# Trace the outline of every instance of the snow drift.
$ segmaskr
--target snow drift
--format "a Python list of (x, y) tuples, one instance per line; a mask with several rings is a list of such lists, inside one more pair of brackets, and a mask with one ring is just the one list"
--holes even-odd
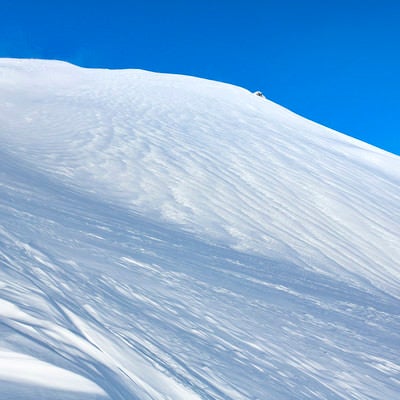
[(91, 70), (56, 61), (0, 59), (0, 391), (2, 398), (25, 399), (367, 399), (395, 399), (400, 390), (400, 317), (400, 158), (314, 123), (245, 90), (229, 85), (195, 78), (133, 70)]

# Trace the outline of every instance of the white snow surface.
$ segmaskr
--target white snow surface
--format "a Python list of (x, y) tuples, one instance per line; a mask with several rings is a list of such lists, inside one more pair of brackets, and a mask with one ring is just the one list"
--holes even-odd
[(400, 158), (305, 119), (242, 88), (197, 78), (140, 71), (87, 69), (57, 61), (0, 59), (0, 399), (275, 399), (399, 399), (400, 391)]

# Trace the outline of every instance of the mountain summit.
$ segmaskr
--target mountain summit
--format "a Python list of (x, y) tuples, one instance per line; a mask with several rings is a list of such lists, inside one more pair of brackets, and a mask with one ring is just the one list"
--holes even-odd
[(400, 158), (312, 122), (242, 88), (197, 78), (135, 70), (86, 69), (57, 61), (0, 59), (0, 394), (6, 398), (27, 399), (395, 399), (400, 391), (400, 316)]

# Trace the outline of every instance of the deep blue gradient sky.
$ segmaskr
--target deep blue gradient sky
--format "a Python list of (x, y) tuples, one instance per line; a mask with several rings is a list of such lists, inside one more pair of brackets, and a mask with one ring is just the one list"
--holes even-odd
[(270, 99), (308, 118), (400, 155), (400, 0), (283, 0), (279, 1), (259, 0), (142, 0), (79, 0), (60, 1), (54, 0), (0, 0), (0, 57), (19, 57), (60, 59), (86, 67), (135, 68), (192, 75), (232, 83), (253, 91), (260, 90)]

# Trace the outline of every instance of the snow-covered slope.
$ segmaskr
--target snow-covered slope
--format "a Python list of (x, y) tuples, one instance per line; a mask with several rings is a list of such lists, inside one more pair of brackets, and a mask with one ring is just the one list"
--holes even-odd
[(195, 78), (134, 70), (116, 71), (83, 69), (57, 61), (0, 59), (0, 395), (7, 399), (394, 399), (400, 394), (400, 158), (315, 124), (241, 88)]

